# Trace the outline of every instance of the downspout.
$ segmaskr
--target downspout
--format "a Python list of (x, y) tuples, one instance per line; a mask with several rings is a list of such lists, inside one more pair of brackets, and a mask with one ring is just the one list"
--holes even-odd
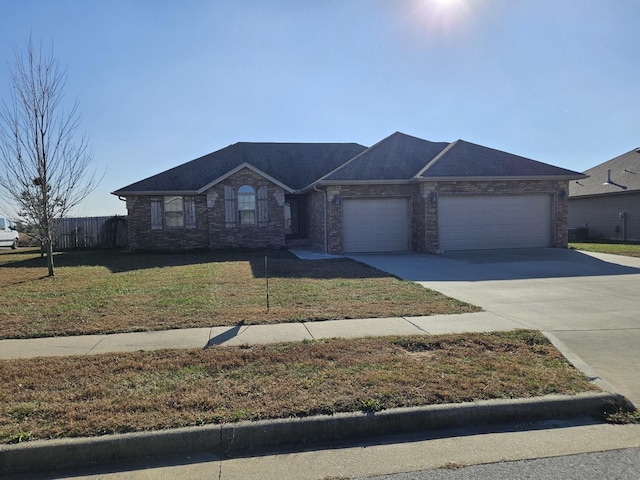
[(328, 221), (327, 216), (327, 193), (326, 189), (322, 190), (318, 189), (317, 185), (314, 185), (314, 189), (316, 192), (323, 193), (324, 198), (323, 207), (324, 205), (323, 212), (323, 218), (324, 230), (323, 234), (324, 238), (324, 253), (328, 253), (328, 236), (327, 225)]

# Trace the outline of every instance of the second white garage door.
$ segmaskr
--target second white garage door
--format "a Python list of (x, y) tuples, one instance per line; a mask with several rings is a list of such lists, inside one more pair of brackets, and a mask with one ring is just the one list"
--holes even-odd
[(440, 196), (438, 202), (439, 248), (443, 250), (462, 250), (485, 249), (543, 247), (551, 246), (552, 236), (551, 195), (518, 195), (516, 196)]
[(343, 248), (346, 253), (365, 252), (397, 252), (409, 250), (409, 225), (408, 202), (407, 198), (386, 198), (384, 199), (344, 199), (343, 204)]

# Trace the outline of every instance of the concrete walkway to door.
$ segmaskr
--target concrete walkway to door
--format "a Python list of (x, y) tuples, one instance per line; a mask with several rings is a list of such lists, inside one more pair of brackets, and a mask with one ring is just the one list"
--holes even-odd
[(576, 356), (571, 361), (584, 361), (601, 377), (636, 405), (640, 407), (640, 258), (590, 253), (561, 249), (514, 249), (504, 250), (452, 252), (440, 255), (412, 254), (377, 254), (353, 255), (349, 257), (461, 300), (475, 304), (500, 318), (514, 322), (525, 328), (541, 330), (557, 343), (564, 344), (563, 353)]

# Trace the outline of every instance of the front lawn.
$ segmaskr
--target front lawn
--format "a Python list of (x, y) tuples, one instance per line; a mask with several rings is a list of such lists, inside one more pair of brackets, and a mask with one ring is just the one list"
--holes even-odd
[(592, 252), (614, 254), (636, 257), (640, 257), (640, 242), (620, 242), (601, 240), (591, 240), (593, 241), (581, 242), (573, 242), (569, 244), (569, 248), (579, 250)]
[(0, 361), (0, 443), (16, 443), (26, 440), (98, 435), (250, 420), (297, 417), (338, 412), (373, 411), (398, 407), (464, 402), (483, 399), (531, 397), (554, 393), (573, 394), (597, 389), (585, 377), (572, 367), (540, 332), (520, 331), (485, 334), (368, 338), (352, 340), (340, 339), (282, 344), (188, 350), (172, 350), (50, 358), (38, 358)]
[[(36, 249), (2, 250), (0, 252), (0, 289), (2, 293), (2, 307), (0, 311), (0, 338), (21, 338), (235, 325), (239, 323), (260, 324), (337, 319), (446, 314), (480, 311), (478, 307), (456, 300), (349, 259), (302, 261), (285, 250), (270, 251), (179, 253), (171, 254), (149, 253), (125, 253), (108, 250), (78, 251), (55, 254), (56, 277), (47, 278), (46, 261)], [(267, 312), (267, 282), (265, 276), (265, 255), (268, 269), (269, 307)]]

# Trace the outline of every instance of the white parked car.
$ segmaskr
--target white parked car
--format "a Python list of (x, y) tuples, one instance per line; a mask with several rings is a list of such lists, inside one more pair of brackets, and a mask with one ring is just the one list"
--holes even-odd
[(10, 247), (13, 249), (17, 248), (19, 243), (19, 234), (16, 227), (15, 223), (6, 217), (0, 216), (0, 247)]

